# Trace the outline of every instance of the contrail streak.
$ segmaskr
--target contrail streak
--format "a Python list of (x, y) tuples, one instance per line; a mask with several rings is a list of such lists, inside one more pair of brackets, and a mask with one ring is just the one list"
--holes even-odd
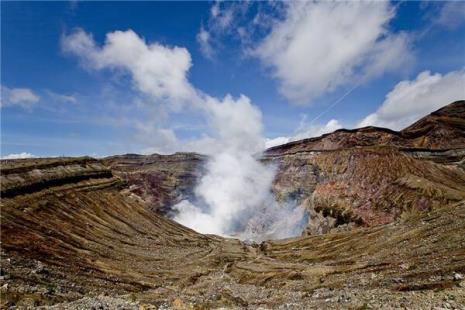
[(339, 98), (335, 101), (325, 110), (318, 115), (309, 122), (309, 124), (312, 124), (322, 116), (332, 109), (332, 108), (338, 104), (346, 97), (350, 94), (357, 88), (358, 88), (360, 84), (356, 84), (345, 93)]

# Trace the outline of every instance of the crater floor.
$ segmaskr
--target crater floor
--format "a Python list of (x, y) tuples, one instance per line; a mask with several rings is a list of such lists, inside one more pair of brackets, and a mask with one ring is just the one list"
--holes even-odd
[[(1, 211), (2, 271), (1, 281), (2, 307), (20, 307), (58, 304), (70, 308), (86, 308), (101, 305), (110, 309), (119, 306), (137, 309), (142, 305), (177, 309), (229, 307), (248, 308), (355, 308), (403, 308), (424, 309), (449, 306), (461, 309), (465, 303), (465, 204), (461, 202), (424, 213), (420, 213), (387, 225), (357, 228), (344, 232), (264, 242), (260, 244), (245, 244), (237, 240), (199, 234), (154, 212), (128, 191), (121, 179), (111, 176), (103, 165), (94, 159), (78, 159), (44, 160), (29, 166), (22, 162), (22, 168), (3, 172), (5, 190), (12, 181), (18, 189), (15, 196), (2, 199)], [(40, 182), (45, 189), (33, 192), (20, 184)], [(53, 176), (53, 186), (47, 187), (47, 176)], [(72, 179), (69, 174), (79, 174), (88, 178)]]
[(374, 128), (366, 128), (355, 132), (341, 131), (315, 139), (268, 150), (262, 160), (279, 166), (273, 190), (279, 200), (294, 199), (309, 210), (311, 219), (306, 235), (294, 238), (253, 243), (210, 235), (202, 235), (169, 219), (168, 206), (189, 196), (206, 158), (197, 154), (151, 155), (123, 155), (98, 160), (87, 157), (11, 160), (1, 161), (1, 261), (0, 280), (1, 308), (104, 309), (396, 309), (465, 309), (465, 140), (465, 101), (460, 101), (440, 110), (398, 133)]

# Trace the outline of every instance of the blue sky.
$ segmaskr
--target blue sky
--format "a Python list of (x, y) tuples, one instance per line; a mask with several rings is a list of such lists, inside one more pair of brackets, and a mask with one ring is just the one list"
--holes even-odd
[[(454, 100), (464, 99), (465, 6), (460, 2), (426, 2), (414, 1), (371, 3), (302, 2), (295, 4), (260, 2), (1, 2), (1, 78), (2, 92), (1, 125), (1, 153), (4, 157), (13, 154), (40, 156), (83, 155), (101, 156), (131, 152), (142, 153), (169, 153), (179, 150), (201, 151), (208, 147), (204, 142), (218, 137), (208, 109), (203, 102), (208, 96), (224, 104), (224, 97), (229, 94), (238, 101), (241, 94), (248, 97), (252, 106), (261, 112), (261, 119), (254, 120), (263, 124), (263, 138), (269, 145), (321, 134), (342, 127), (350, 128), (367, 125), (383, 126), (399, 129), (422, 116)], [(113, 46), (106, 41), (107, 34), (115, 34)], [(147, 69), (138, 57), (146, 57)], [(170, 79), (162, 75), (168, 71)], [(250, 126), (245, 122), (236, 126)]]

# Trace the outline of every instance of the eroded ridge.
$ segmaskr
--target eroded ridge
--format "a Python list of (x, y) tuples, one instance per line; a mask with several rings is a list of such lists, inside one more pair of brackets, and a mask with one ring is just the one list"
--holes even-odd
[[(104, 175), (64, 184), (48, 183), (49, 187), (32, 192), (22, 192), (14, 196), (2, 199), (1, 209), (2, 247), (2, 306), (32, 306), (61, 303), (61, 307), (85, 307), (97, 303), (116, 306), (121, 305), (136, 309), (142, 304), (174, 308), (257, 307), (274, 308), (288, 306), (296, 308), (321, 307), (329, 308), (373, 306), (397, 306), (401, 304), (421, 308), (447, 303), (459, 306), (465, 303), (463, 276), (465, 268), (465, 204), (460, 202), (413, 215), (404, 220), (387, 225), (355, 229), (345, 232), (295, 238), (258, 244), (245, 244), (237, 240), (199, 234), (155, 213), (138, 197), (128, 191), (124, 183), (107, 169)], [(70, 163), (62, 162), (53, 168), (59, 179), (64, 171), (80, 166), (86, 176), (88, 163), (84, 160)], [(33, 166), (18, 173), (25, 179), (33, 169), (48, 169)], [(105, 171), (105, 167), (93, 162), (100, 170)]]

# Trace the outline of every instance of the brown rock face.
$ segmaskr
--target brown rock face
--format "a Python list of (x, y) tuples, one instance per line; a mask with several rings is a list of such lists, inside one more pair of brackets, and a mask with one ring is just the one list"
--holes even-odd
[(383, 128), (373, 127), (366, 127), (352, 130), (342, 129), (336, 131), (319, 137), (306, 139), (289, 143), (271, 148), (266, 151), (266, 155), (282, 155), (305, 151), (324, 151), (358, 147), (375, 146), (393, 146), (405, 148), (414, 148), (434, 150), (439, 150), (461, 148), (465, 148), (465, 100), (452, 103), (421, 119), (412, 125), (398, 132)]
[(155, 154), (146, 156), (134, 154), (107, 157), (101, 161), (111, 169), (113, 173), (128, 182), (130, 192), (142, 198), (145, 203), (152, 209), (163, 214), (169, 213), (171, 206), (176, 203), (193, 195), (193, 190), (202, 172), (202, 166), (206, 159), (205, 156), (193, 153), (178, 153), (171, 155), (161, 155)]
[(465, 101), (457, 101), (429, 115), (403, 130), (399, 132), (378, 128), (370, 127), (354, 130), (340, 130), (320, 137), (290, 143), (268, 149), (264, 156), (264, 161), (275, 164), (278, 168), (273, 190), (280, 200), (296, 200), (310, 211), (310, 220), (307, 233), (325, 233), (335, 228), (342, 229), (356, 225), (371, 226), (390, 223), (402, 216), (411, 213), (426, 211), (465, 199), (465, 173), (464, 169), (465, 149)]
[[(237, 240), (199, 234), (155, 213), (142, 201), (127, 191), (127, 184), (95, 161), (91, 169), (86, 159), (40, 159), (30, 165), (27, 160), (10, 163), (15, 169), (3, 174), (4, 179), (17, 179), (17, 188), (25, 188), (20, 180), (28, 180), (27, 191), (18, 190), (1, 200), (1, 274), (0, 283), (2, 307), (25, 308), (56, 304), (56, 309), (118, 308), (133, 309), (159, 307), (171, 309), (258, 308), (292, 307), (297, 309), (318, 308), (337, 309), (344, 308), (395, 308), (401, 305), (411, 308), (429, 308), (443, 305), (445, 299), (453, 307), (458, 307), (465, 302), (461, 279), (465, 271), (465, 206), (463, 202), (435, 209), (428, 213), (413, 214), (401, 222), (369, 228), (361, 228), (339, 233), (265, 242), (261, 244), (244, 244)], [(46, 188), (29, 186), (34, 182), (44, 182), (29, 176), (38, 170), (48, 176)], [(73, 170), (74, 178), (63, 178), (64, 171)], [(89, 169), (106, 172), (88, 176)], [(79, 172), (86, 178), (75, 179)], [(49, 182), (58, 178), (61, 182)]]
[[(465, 185), (465, 101), (457, 101), (425, 117), (399, 132), (382, 128), (370, 127), (352, 130), (339, 130), (323, 136), (294, 142), (268, 149), (263, 156), (263, 161), (278, 167), (273, 190), (279, 201), (295, 201), (310, 211), (309, 233), (324, 233), (356, 226), (370, 226), (389, 223), (410, 212), (428, 211), (435, 207), (459, 201), (464, 198)], [(106, 158), (102, 161), (111, 168), (114, 173), (128, 182), (130, 191), (144, 200), (152, 209), (164, 214), (170, 214), (172, 205), (193, 195), (193, 188), (201, 175), (206, 156), (190, 153), (180, 153), (172, 155), (125, 155)]]
[[(419, 159), (418, 154), (389, 147), (367, 147), (363, 148), (336, 150), (324, 152), (302, 152), (281, 156), (268, 156), (267, 160), (279, 166), (273, 189), (279, 199), (284, 201), (292, 199), (296, 200), (310, 211), (310, 232), (317, 233), (326, 232), (331, 228), (347, 224), (370, 226), (390, 223), (401, 216), (410, 213), (429, 211), (435, 208), (465, 199), (465, 171), (454, 163), (440, 164), (429, 160)], [(328, 227), (321, 231), (318, 222)], [(461, 150), (462, 158), (465, 153)]]
[[(205, 157), (193, 154), (157, 155), (146, 156), (126, 155), (97, 160), (89, 158), (62, 158), (1, 161), (1, 231), (0, 308), (22, 309), (55, 304), (54, 309), (151, 309), (213, 309), (217, 308), (262, 309), (388, 309), (407, 308), (411, 309), (460, 308), (465, 304), (465, 191), (463, 131), (463, 102), (458, 102), (438, 111), (409, 127), (411, 145), (361, 145), (315, 149), (298, 142), (298, 148), (275, 148), (265, 154), (263, 160), (279, 167), (273, 189), (279, 200), (296, 199), (313, 214), (308, 230), (311, 235), (257, 244), (197, 233), (158, 213), (181, 198), (190, 195), (201, 170)], [(369, 141), (359, 130), (351, 141)], [(450, 141), (439, 141), (449, 134)]]
[(444, 149), (465, 148), (465, 101), (461, 100), (450, 104), (440, 109), (421, 119), (410, 126), (404, 129), (400, 132), (405, 138), (406, 140), (411, 141), (409, 147), (432, 149)]

